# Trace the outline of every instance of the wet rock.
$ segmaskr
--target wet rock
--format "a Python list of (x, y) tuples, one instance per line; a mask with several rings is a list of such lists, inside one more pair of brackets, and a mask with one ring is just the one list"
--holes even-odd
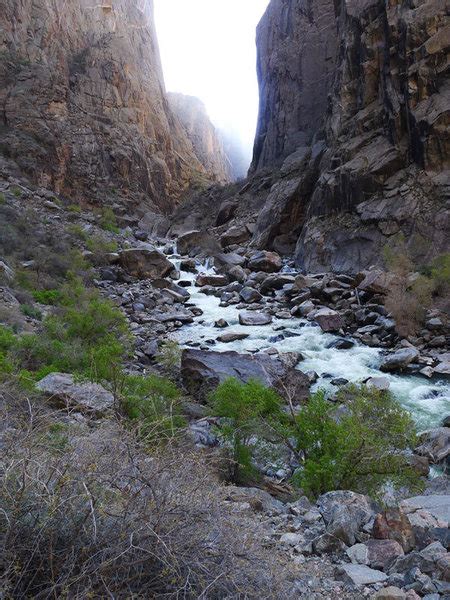
[(122, 268), (129, 274), (139, 279), (152, 279), (163, 278), (169, 276), (175, 271), (175, 267), (162, 253), (157, 250), (153, 250), (136, 248), (134, 249), (128, 249), (120, 251), (119, 256), (119, 262)]
[(390, 384), (389, 380), (385, 377), (371, 377), (365, 381), (366, 386), (369, 388), (374, 388), (380, 391), (386, 391), (390, 388)]
[(368, 563), (371, 568), (378, 569), (385, 571), (394, 560), (400, 556), (404, 556), (404, 551), (401, 545), (396, 540), (382, 540), (375, 539), (366, 541), (366, 545), (368, 550)]
[(248, 263), (248, 268), (253, 271), (261, 271), (270, 273), (274, 273), (280, 271), (282, 267), (282, 262), (280, 256), (273, 252), (261, 251), (252, 255)]
[(292, 309), (291, 314), (298, 316), (306, 317), (312, 313), (315, 309), (315, 306), (313, 302), (309, 300), (307, 300)]
[(305, 373), (305, 374), (308, 378), (311, 384), (314, 384), (319, 378), (319, 374), (318, 376), (317, 372), (311, 370), (306, 372)]
[(269, 324), (272, 322), (272, 316), (264, 313), (249, 311), (244, 311), (239, 314), (239, 324), (246, 326), (261, 326)]
[(261, 294), (255, 289), (250, 287), (244, 287), (239, 293), (240, 296), (243, 301), (250, 304), (251, 303), (255, 303), (259, 302), (262, 298)]
[(228, 278), (224, 275), (217, 275), (199, 274), (196, 279), (195, 284), (198, 287), (208, 286), (217, 287), (225, 287), (229, 283)]
[(385, 357), (384, 358), (380, 366), (380, 370), (387, 372), (395, 371), (404, 369), (407, 366), (418, 359), (420, 354), (416, 348), (408, 347), (397, 351)]
[(229, 323), (224, 319), (220, 319), (216, 321), (214, 325), (217, 328), (225, 328), (229, 326)]
[(264, 384), (276, 388), (284, 398), (288, 392), (297, 403), (303, 401), (309, 397), (309, 380), (305, 375), (296, 369), (290, 368), (279, 359), (261, 353), (256, 355), (242, 354), (235, 352), (216, 352), (200, 350), (186, 349), (182, 354), (181, 374), (184, 384), (189, 392), (201, 398), (205, 397), (207, 393), (227, 378), (235, 377), (244, 383), (255, 378)]
[(360, 587), (367, 585), (383, 582), (387, 580), (387, 575), (377, 570), (372, 569), (364, 565), (349, 564), (338, 567), (337, 571), (337, 575), (339, 578), (347, 583)]
[(212, 236), (204, 231), (196, 230), (192, 230), (184, 233), (178, 237), (177, 244), (178, 252), (182, 255), (196, 256), (202, 253), (205, 253), (210, 255), (214, 254), (212, 250), (218, 247), (218, 244)]
[(343, 386), (349, 383), (349, 380), (344, 378), (335, 378), (331, 380), (331, 384), (337, 386)]
[(340, 330), (344, 324), (341, 315), (337, 312), (331, 309), (327, 308), (323, 308), (308, 314), (308, 319), (314, 319), (319, 325), (324, 332), (332, 332)]
[(334, 348), (338, 350), (344, 350), (349, 349), (355, 346), (355, 342), (353, 340), (346, 338), (339, 338), (335, 340), (334, 340), (327, 345), (327, 348)]
[(379, 539), (395, 540), (399, 543), (405, 552), (411, 551), (415, 545), (415, 537), (410, 523), (406, 515), (402, 510), (396, 508), (392, 508), (376, 515), (373, 527), (373, 534), (374, 538)]
[(266, 294), (271, 291), (276, 290), (282, 289), (284, 285), (292, 284), (296, 280), (293, 276), (281, 274), (271, 275), (265, 278), (261, 284), (260, 288), (261, 294)]
[(234, 226), (227, 230), (220, 238), (220, 242), (223, 248), (235, 244), (241, 244), (249, 240), (251, 236), (250, 232), (248, 231), (247, 227), (243, 226)]
[(434, 368), (434, 374), (441, 376), (450, 378), (450, 362), (448, 361), (443, 361), (445, 362), (441, 362), (435, 367)]
[(60, 373), (51, 373), (42, 379), (36, 384), (36, 388), (43, 393), (51, 400), (70, 409), (75, 410), (96, 416), (100, 416), (113, 407), (114, 403), (114, 399), (113, 395), (98, 384), (92, 383), (75, 383), (73, 375)]
[(422, 456), (429, 458), (431, 462), (438, 464), (446, 460), (450, 453), (450, 428), (444, 427), (434, 429), (425, 432), (420, 435), (420, 445), (415, 450), (415, 452)]
[(232, 332), (222, 335), (217, 338), (217, 341), (224, 343), (230, 343), (236, 341), (243, 340), (249, 337), (249, 334), (241, 333), (235, 333)]

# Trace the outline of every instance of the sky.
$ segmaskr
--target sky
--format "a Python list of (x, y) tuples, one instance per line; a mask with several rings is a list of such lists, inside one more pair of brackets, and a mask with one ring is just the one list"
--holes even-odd
[(256, 48), (255, 43), (256, 27), (270, 0), (155, 0), (155, 18), (167, 91), (179, 92), (199, 97), (205, 103), (209, 116), (215, 125), (240, 137), (250, 156), (256, 127), (258, 108), (258, 89), (256, 71)]

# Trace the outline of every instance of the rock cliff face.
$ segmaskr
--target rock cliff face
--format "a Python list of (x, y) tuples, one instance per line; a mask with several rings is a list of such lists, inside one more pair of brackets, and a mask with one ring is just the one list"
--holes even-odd
[(153, 204), (166, 211), (198, 173), (205, 175), (205, 169), (197, 159), (182, 127), (171, 111), (166, 97), (154, 24), (152, 0), (105, 0), (98, 2), (83, 0), (47, 2), (43, 0), (0, 0), (0, 153), (39, 185), (50, 187), (81, 201), (111, 197), (116, 191), (136, 203)]
[(216, 182), (223, 183), (229, 182), (234, 178), (233, 175), (231, 162), (226, 154), (218, 133), (207, 114), (206, 108), (202, 101), (196, 97), (184, 95), (179, 93), (169, 93), (168, 96), (171, 108), (182, 124), (186, 132), (187, 136), (191, 141), (193, 145), (194, 151), (199, 161), (208, 173), (214, 178)]
[(352, 271), (382, 262), (383, 249), (387, 244), (395, 248), (405, 240), (410, 254), (420, 265), (448, 249), (448, 211), (445, 204), (449, 197), (449, 143), (450, 86), (448, 78), (450, 28), (444, 0), (407, 1), (403, 0), (273, 0), (258, 29), (259, 65), (261, 105), (252, 172), (257, 173), (264, 167), (282, 165), (258, 218), (253, 243), (266, 248), (280, 235), (297, 240), (296, 259), (298, 265), (313, 271), (331, 268), (338, 271)]

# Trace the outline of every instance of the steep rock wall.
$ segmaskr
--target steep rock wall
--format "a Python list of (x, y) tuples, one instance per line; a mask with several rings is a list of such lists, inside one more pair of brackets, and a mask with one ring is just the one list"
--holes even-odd
[[(445, 0), (338, 0), (324, 8), (324, 0), (273, 0), (258, 30), (261, 106), (252, 171), (282, 165), (258, 219), (253, 242), (258, 247), (270, 247), (278, 235), (290, 235), (297, 240), (296, 263), (306, 270), (352, 271), (382, 262), (383, 248), (401, 246), (405, 240), (411, 256), (419, 263), (426, 263), (436, 255), (448, 251), (449, 145), (450, 86), (448, 78), (449, 22)], [(304, 71), (290, 71), (283, 79), (280, 75), (297, 55), (297, 66), (313, 53), (316, 44), (311, 23), (305, 20), (305, 7), (309, 16), (326, 14), (327, 27), (319, 29), (336, 48), (335, 58), (322, 58), (312, 76), (313, 87), (306, 87)], [(280, 35), (280, 22), (289, 33), (289, 39)], [(303, 114), (311, 116), (305, 126), (298, 116)], [(286, 39), (293, 41), (286, 55)]]
[(0, 151), (39, 185), (47, 186), (81, 201), (106, 199), (115, 189), (135, 203), (146, 203), (167, 211), (197, 173), (205, 174), (182, 127), (171, 111), (166, 97), (153, 16), (153, 0), (104, 0), (98, 3), (87, 0), (0, 0)]
[(205, 106), (201, 100), (195, 97), (171, 92), (168, 96), (171, 108), (182, 124), (186, 132), (187, 136), (191, 141), (193, 145), (194, 151), (199, 161), (215, 181), (219, 183), (229, 183), (233, 178), (232, 166), (230, 160), (226, 154), (218, 133), (208, 116)]

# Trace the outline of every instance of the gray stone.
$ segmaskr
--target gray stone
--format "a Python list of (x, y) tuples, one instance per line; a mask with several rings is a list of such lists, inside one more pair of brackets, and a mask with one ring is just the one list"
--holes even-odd
[(240, 296), (243, 301), (247, 303), (254, 303), (259, 302), (262, 298), (261, 294), (255, 289), (250, 287), (244, 287), (239, 293)]
[(60, 373), (51, 373), (42, 379), (36, 384), (36, 388), (45, 394), (50, 400), (63, 405), (70, 409), (76, 410), (97, 416), (103, 415), (107, 410), (112, 408), (114, 404), (114, 396), (100, 385), (93, 383), (75, 382), (73, 375)]
[(272, 318), (269, 314), (253, 311), (244, 311), (239, 314), (239, 324), (246, 326), (261, 326), (269, 324), (272, 322)]
[(418, 509), (424, 509), (438, 519), (447, 523), (450, 521), (450, 495), (435, 495), (423, 496), (424, 495), (408, 498), (401, 502), (401, 505), (404, 511), (408, 513), (412, 512)]
[(406, 600), (406, 593), (399, 588), (392, 586), (387, 587), (377, 591), (374, 596), (372, 600)]
[(322, 308), (318, 310), (308, 314), (308, 318), (316, 321), (324, 332), (332, 332), (340, 330), (344, 324), (342, 318), (339, 313), (334, 310), (327, 308)]
[(368, 549), (366, 545), (361, 543), (359, 543), (352, 546), (346, 550), (346, 554), (350, 559), (352, 563), (356, 564), (360, 564), (369, 565), (369, 558)]
[(163, 278), (170, 275), (175, 271), (175, 267), (162, 253), (155, 249), (152, 250), (144, 248), (135, 248), (123, 250), (119, 252), (119, 261), (122, 268), (131, 275), (139, 279), (152, 279)]
[(372, 569), (364, 565), (351, 564), (340, 566), (337, 571), (337, 576), (343, 581), (354, 585), (358, 587), (383, 582), (387, 580), (387, 575), (377, 570)]
[(229, 343), (245, 339), (249, 337), (249, 334), (233, 332), (232, 332), (219, 336), (216, 340), (223, 343)]
[(380, 370), (387, 372), (395, 371), (403, 369), (411, 363), (415, 361), (419, 358), (419, 352), (416, 348), (408, 347), (397, 351), (385, 357), (382, 361), (380, 366)]

